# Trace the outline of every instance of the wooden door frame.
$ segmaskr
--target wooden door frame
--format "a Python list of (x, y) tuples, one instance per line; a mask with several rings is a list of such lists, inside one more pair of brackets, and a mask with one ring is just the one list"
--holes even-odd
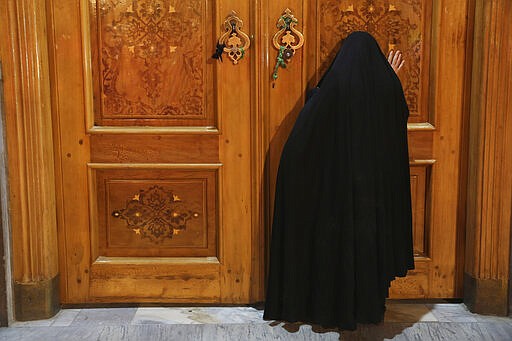
[(5, 237), (4, 231), (8, 231), (7, 195), (6, 173), (7, 175), (5, 151), (6, 153), (5, 142), (5, 132), (3, 106), (3, 86), (2, 65), (0, 61), (0, 147), (0, 255), (5, 256), (0, 262), (0, 327), (4, 327), (8, 326), (9, 317), (9, 313), (8, 305), (12, 297), (7, 295), (11, 288), (6, 279), (11, 276), (7, 273), (11, 269), (6, 265), (9, 264), (10, 256), (6, 251), (9, 247), (8, 242)]
[(472, 311), (488, 314), (508, 315), (510, 282), (512, 191), (512, 91), (512, 23), (509, 19), (512, 15), (512, 3), (507, 0), (472, 0), (472, 25), (474, 29), (472, 52), (471, 84), (467, 85), (466, 110), (469, 114), (468, 135), (468, 181), (466, 201), (467, 213), (465, 217), (466, 248), (464, 278), (464, 301)]
[(44, 0), (8, 0), (0, 3), (0, 55), (3, 66), (4, 86), (4, 103), (9, 195), (9, 210), (10, 226), (3, 226), (10, 237), (11, 253), (11, 261), (12, 277), (5, 279), (12, 283), (14, 319), (19, 320), (30, 320), (50, 317), (60, 309), (59, 298), (59, 281), (54, 162), (49, 64), (47, 44), (47, 27), (46, 5)]
[[(4, 67), (4, 104), (8, 165), (9, 201), (11, 226), (2, 228), (8, 229), (13, 247), (11, 251), (12, 282), (14, 286), (15, 320), (48, 318), (59, 310), (59, 276), (57, 246), (57, 215), (52, 127), (51, 68), (49, 64), (46, 0), (9, 0), (0, 3), (0, 28), (0, 57)], [(477, 312), (507, 313), (508, 304), (511, 193), (508, 172), (512, 172), (510, 151), (512, 131), (511, 104), (503, 101), (510, 93), (512, 76), (504, 63), (496, 68), (490, 68), (488, 61), (510, 60), (512, 56), (504, 49), (500, 51), (491, 48), (497, 39), (510, 48), (512, 26), (505, 13), (510, 13), (510, 6), (506, 7), (507, 0), (491, 0), (484, 5), (484, 0), (467, 0), (459, 7), (447, 0), (440, 0), (439, 6), (448, 11), (463, 7), (468, 14), (467, 32), (454, 32), (453, 39), (466, 39), (466, 51), (458, 51), (458, 57), (464, 65), (467, 77), (464, 82), (464, 103), (459, 110), (464, 110), (462, 142), (461, 179), (458, 207), (458, 222), (461, 226), (457, 245), (467, 252), (456, 255), (464, 266), (464, 297), (471, 309)], [(258, 271), (252, 275), (251, 301), (263, 300), (263, 254), (264, 241), (261, 227), (266, 219), (265, 194), (258, 190), (265, 187), (264, 171), (265, 153), (268, 147), (264, 132), (265, 103), (253, 102), (253, 125), (257, 136), (252, 140), (253, 166), (255, 171), (253, 204), (253, 244), (258, 245), (253, 254)], [(268, 70), (269, 65), (261, 66), (254, 57), (253, 76), (259, 95), (268, 92), (267, 78), (256, 76)], [(252, 31), (259, 35), (263, 23), (268, 19), (255, 15), (252, 21)], [(263, 56), (267, 47), (262, 41), (255, 43), (254, 55)], [(475, 92), (483, 89), (494, 95), (475, 102)], [(257, 0), (254, 4), (256, 14), (267, 2)], [(493, 151), (497, 158), (483, 158), (484, 151)], [(498, 119), (508, 124), (503, 126), (491, 125)], [(492, 177), (487, 173), (490, 167), (497, 170)], [(484, 220), (494, 214), (499, 220)], [(450, 18), (444, 18), (444, 24), (449, 25)], [(484, 78), (489, 82), (477, 82)]]

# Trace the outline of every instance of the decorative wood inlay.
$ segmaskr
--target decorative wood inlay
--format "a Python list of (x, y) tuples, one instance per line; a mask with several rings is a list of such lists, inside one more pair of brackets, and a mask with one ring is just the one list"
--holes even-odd
[(134, 233), (155, 243), (159, 243), (166, 238), (171, 238), (186, 229), (186, 225), (188, 220), (199, 217), (199, 213), (189, 210), (183, 202), (179, 195), (170, 190), (166, 190), (159, 186), (153, 186), (146, 190), (142, 190), (137, 194), (135, 194), (131, 200), (127, 202), (126, 207), (112, 212), (114, 217), (126, 220), (127, 225)]
[(115, 119), (182, 118), (191, 117), (200, 118), (205, 115), (205, 85), (204, 52), (205, 1), (193, 0), (185, 2), (168, 0), (124, 1), (103, 0), (98, 2), (96, 10), (91, 12), (97, 13), (97, 40), (99, 83), (100, 108), (96, 108), (95, 119), (97, 125), (101, 125), (101, 120), (106, 118)]
[(217, 236), (217, 178), (220, 165), (212, 164), (120, 164), (88, 163), (91, 193), (89, 199), (93, 220), (91, 229), (98, 246), (93, 249), (92, 259), (102, 256), (111, 257), (203, 257), (216, 255)]
[(352, 31), (366, 31), (372, 34), (379, 43), (384, 53), (399, 49), (403, 54), (406, 63), (400, 74), (410, 112), (412, 117), (420, 115), (424, 119), (428, 118), (426, 113), (422, 113), (425, 99), (422, 93), (422, 78), (427, 76), (422, 74), (424, 66), (423, 61), (427, 58), (428, 48), (424, 43), (424, 29), (425, 7), (421, 0), (405, 0), (387, 1), (381, 0), (339, 1), (327, 0), (320, 3), (320, 57), (322, 64), (321, 74), (324, 72), (340, 46), (341, 40), (347, 37)]

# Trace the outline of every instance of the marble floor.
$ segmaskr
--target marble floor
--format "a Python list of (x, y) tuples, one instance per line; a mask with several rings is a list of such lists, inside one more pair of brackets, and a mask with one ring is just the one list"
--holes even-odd
[(456, 340), (512, 340), (512, 318), (479, 315), (469, 312), (464, 304), (442, 303), (412, 303), (388, 302), (384, 323), (377, 325), (362, 325), (354, 332), (327, 330), (304, 324), (287, 324), (262, 320), (263, 311), (253, 307), (172, 307), (62, 309), (54, 318), (28, 322), (16, 322), (7, 328), (0, 328), (0, 340), (49, 340), (53, 341), (96, 340), (176, 340), (180, 341), (197, 340), (211, 341), (220, 340), (312, 340)]

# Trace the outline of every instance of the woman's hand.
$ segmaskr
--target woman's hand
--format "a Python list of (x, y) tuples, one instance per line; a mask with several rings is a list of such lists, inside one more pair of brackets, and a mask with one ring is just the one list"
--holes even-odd
[(403, 66), (405, 62), (406, 61), (402, 59), (402, 55), (401, 51), (397, 50), (398, 51), (391, 50), (389, 53), (388, 57), (388, 61), (395, 72), (395, 73), (399, 74), (398, 73)]

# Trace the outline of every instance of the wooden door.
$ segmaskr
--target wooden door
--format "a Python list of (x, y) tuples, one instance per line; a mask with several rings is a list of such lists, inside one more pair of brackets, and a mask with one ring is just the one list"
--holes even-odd
[(211, 302), (234, 303), (248, 302), (250, 293), (251, 263), (251, 126), (250, 70), (254, 57), (248, 52), (236, 65), (225, 55), (223, 64), (211, 59), (226, 16), (234, 9), (243, 22), (242, 32), (250, 27), (249, 2), (198, 0), (185, 1), (165, 0), (130, 1), (100, 0), (49, 1), (53, 94), (55, 111), (54, 132), (56, 136), (61, 276), (61, 298), (63, 303), (100, 302)]
[[(314, 87), (340, 47), (341, 42), (351, 31), (361, 30), (370, 32), (377, 40), (385, 54), (391, 49), (403, 50), (406, 65), (400, 76), (410, 111), (408, 130), (413, 210), (413, 232), (416, 269), (409, 272), (407, 277), (396, 280), (391, 285), (390, 298), (405, 298), (461, 297), (462, 291), (463, 221), (463, 202), (458, 198), (464, 187), (464, 129), (466, 122), (464, 102), (468, 61), (466, 59), (469, 8), (467, 1), (454, 2), (439, 0), (326, 0), (290, 1), (280, 3), (270, 2), (268, 6), (268, 18), (278, 18), (286, 7), (290, 8), (299, 22), (298, 28), (303, 31), (306, 39), (303, 47), (292, 59), (286, 69), (281, 71), (275, 84), (268, 80), (264, 88), (267, 94), (264, 104), (269, 114), (262, 119), (270, 122), (268, 139), (269, 147), (267, 169), (270, 186), (269, 197), (272, 198), (281, 149), (304, 101), (305, 90)], [(276, 19), (269, 22), (263, 30), (271, 35), (275, 30)], [(277, 54), (276, 50), (269, 52), (273, 62)], [(272, 212), (272, 199), (267, 209)]]
[[(356, 29), (372, 32), (385, 52), (391, 48), (403, 50), (407, 64), (401, 75), (410, 110), (409, 133), (416, 269), (391, 285), (391, 298), (459, 297), (461, 293), (461, 242), (459, 193), (463, 183), (464, 90), (465, 86), (468, 2), (442, 0), (350, 1), (312, 0), (246, 1), (224, 0), (126, 0), (48, 0), (49, 30), (56, 163), (62, 303), (107, 302), (242, 303), (261, 301), (264, 297), (265, 257), (269, 239), (275, 178), (282, 147), (309, 90), (313, 88), (338, 49), (341, 39)], [(278, 51), (272, 44), (277, 22), (287, 8), (297, 21), (296, 28), (304, 35), (304, 42), (284, 69), (280, 68), (276, 81), (272, 77)], [(243, 23), (241, 30), (247, 34), (251, 44), (236, 63), (224, 53), (222, 63), (210, 59), (219, 36), (225, 32), (224, 19), (234, 10)]]

